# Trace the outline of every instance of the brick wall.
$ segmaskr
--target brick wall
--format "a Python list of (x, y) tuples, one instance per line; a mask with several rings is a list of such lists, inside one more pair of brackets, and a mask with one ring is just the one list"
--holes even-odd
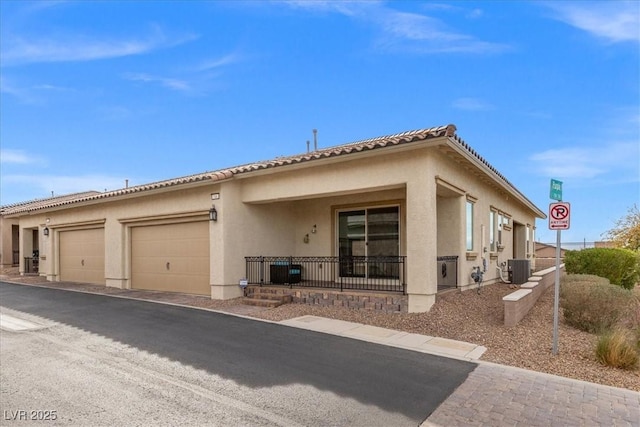
[[(388, 313), (408, 313), (408, 296), (399, 294), (391, 294), (360, 292), (342, 292), (323, 289), (292, 289), (277, 287), (261, 287), (258, 292), (265, 293), (282, 294), (291, 295), (293, 303), (323, 306), (337, 306), (352, 309), (378, 311)], [(257, 292), (256, 287), (251, 287), (247, 288), (247, 295)]]
[[(518, 290), (503, 297), (504, 309), (504, 324), (509, 327), (514, 326), (527, 315), (544, 291), (555, 284), (555, 266), (544, 270), (536, 272), (530, 277), (528, 282), (522, 284)], [(561, 274), (564, 274), (564, 265), (561, 265)]]
[(351, 292), (334, 292), (319, 290), (302, 290), (294, 290), (291, 294), (293, 298), (293, 302), (311, 305), (347, 307), (351, 309), (372, 310), (386, 312), (400, 312), (404, 313), (408, 312), (408, 299), (406, 295), (384, 294), (370, 294)]

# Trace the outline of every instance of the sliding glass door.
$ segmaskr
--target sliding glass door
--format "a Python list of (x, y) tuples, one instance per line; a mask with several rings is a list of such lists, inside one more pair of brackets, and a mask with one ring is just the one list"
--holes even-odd
[(386, 260), (380, 257), (398, 257), (400, 252), (399, 227), (399, 206), (394, 206), (386, 207), (368, 208), (338, 212), (338, 254), (341, 259), (340, 266), (341, 277), (398, 278), (398, 268), (397, 261), (391, 260)]

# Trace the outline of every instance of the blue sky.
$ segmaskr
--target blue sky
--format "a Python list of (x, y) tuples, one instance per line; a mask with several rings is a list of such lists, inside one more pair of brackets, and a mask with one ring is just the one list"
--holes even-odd
[[(0, 204), (6, 204), (72, 192), (123, 188), (125, 179), (135, 185), (304, 152), (315, 127), (320, 148), (398, 132), (454, 123), (459, 135), (546, 213), (548, 209), (550, 178), (562, 180), (564, 200), (572, 203), (571, 229), (563, 232), (563, 241), (597, 241), (640, 197), (640, 1), (488, 2), (378, 2), (272, 1), (250, 2), (55, 1), (36, 2), (0, 1), (0, 122), (1, 162)], [(555, 243), (555, 232), (549, 231), (546, 219), (537, 221), (537, 240)]]

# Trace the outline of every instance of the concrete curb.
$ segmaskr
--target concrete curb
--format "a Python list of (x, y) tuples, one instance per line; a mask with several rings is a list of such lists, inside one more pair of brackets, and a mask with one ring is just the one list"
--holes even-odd
[(153, 303), (199, 310), (234, 316), (246, 319), (319, 332), (408, 350), (466, 361), (477, 361), (487, 349), (484, 347), (469, 343), (442, 338), (404, 332), (367, 325), (315, 316), (306, 316), (280, 321), (273, 321), (227, 311), (195, 306), (184, 304), (129, 296), (88, 291), (84, 290), (53, 287), (42, 284), (30, 284), (1, 279), (2, 281), (16, 285), (28, 286), (97, 295)]

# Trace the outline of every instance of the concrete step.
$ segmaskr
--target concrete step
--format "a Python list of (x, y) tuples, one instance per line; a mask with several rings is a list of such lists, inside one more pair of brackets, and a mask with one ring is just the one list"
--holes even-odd
[(267, 289), (259, 288), (255, 288), (250, 290), (245, 298), (243, 298), (243, 303), (249, 305), (273, 308), (288, 303), (292, 302), (292, 296), (287, 293), (283, 293), (282, 290)]
[(284, 287), (263, 287), (253, 286), (246, 289), (247, 294), (255, 294), (278, 295), (290, 295), (292, 291), (288, 288)]
[(277, 307), (282, 304), (278, 301), (264, 299), (260, 299), (245, 297), (242, 302), (246, 305), (273, 308)]
[(292, 301), (292, 296), (290, 295), (283, 295), (256, 293), (255, 293), (248, 295), (249, 298), (256, 299), (280, 301), (284, 303), (288, 303)]

